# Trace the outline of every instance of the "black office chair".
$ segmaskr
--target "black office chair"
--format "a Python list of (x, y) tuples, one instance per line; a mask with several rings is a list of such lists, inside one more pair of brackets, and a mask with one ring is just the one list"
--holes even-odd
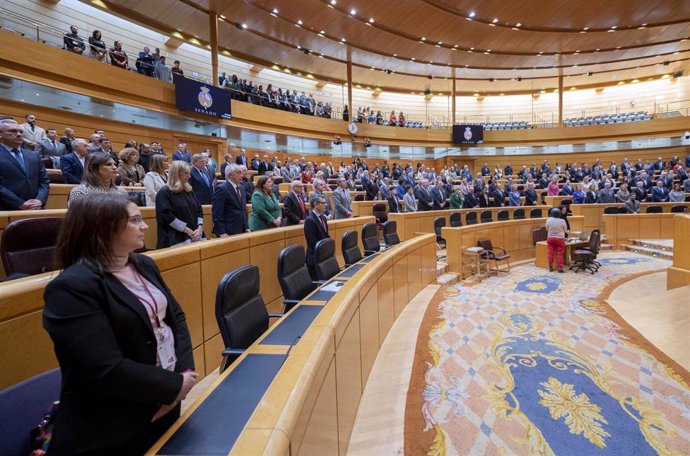
[(673, 205), (670, 212), (673, 213), (685, 213), (687, 209), (687, 206), (681, 205)]
[(606, 214), (618, 214), (619, 212), (619, 208), (615, 206), (610, 206), (605, 208), (603, 213)]
[(388, 212), (387, 205), (383, 203), (375, 203), (372, 208), (372, 215), (376, 218), (376, 222), (379, 227), (388, 220)]
[(509, 212), (506, 210), (499, 210), (497, 214), (497, 220), (500, 221), (508, 221), (509, 219)]
[(477, 218), (477, 213), (473, 211), (470, 211), (466, 213), (466, 225), (471, 225), (476, 224), (478, 223)]
[(461, 217), (461, 213), (456, 212), (452, 212), (454, 213), (451, 213), (449, 218), (450, 222), (450, 227), (458, 227), (462, 226)]
[(278, 260), (278, 277), (285, 305), (284, 311), (287, 312), (292, 308), (316, 288), (316, 284), (312, 282), (311, 277), (305, 262), (306, 257), (304, 247), (300, 245), (291, 245), (281, 250)]
[(657, 205), (647, 206), (645, 213), (662, 213), (663, 211), (662, 207)]
[(530, 218), (541, 218), (543, 215), (542, 210), (538, 208), (536, 208), (530, 210)]
[(217, 288), (215, 308), (216, 318), (225, 347), (223, 358), (220, 368), (221, 373), (269, 328), (269, 317), (282, 317), (282, 314), (268, 314), (264, 301), (260, 293), (260, 278), (258, 266), (252, 265), (245, 265), (229, 272), (223, 276)]
[(392, 247), (390, 246), (396, 245), (400, 243), (399, 237), (397, 233), (397, 225), (396, 221), (392, 220), (387, 220), (383, 225), (383, 231), (384, 241), (387, 247)]
[(515, 209), (513, 215), (513, 219), (516, 220), (525, 219), (525, 210), (521, 208), (517, 208), (519, 209)]
[(346, 268), (362, 260), (363, 257), (358, 245), (357, 238), (357, 231), (348, 231), (343, 234), (341, 246)]
[(317, 242), (315, 246), (315, 259), (314, 270), (316, 274), (316, 280), (320, 282), (325, 282), (340, 272), (340, 267), (335, 256), (335, 242), (330, 237)]
[(623, 207), (618, 207), (618, 214), (627, 214), (627, 210), (625, 206), (621, 206)]
[(375, 253), (379, 251), (381, 247), (378, 239), (377, 230), (377, 225), (374, 223), (367, 223), (362, 226), (362, 242), (364, 250), (364, 255), (368, 256)]
[(598, 271), (601, 264), (595, 261), (600, 247), (600, 230), (593, 230), (590, 235), (589, 245), (584, 248), (575, 249), (572, 253), (575, 264), (570, 267), (570, 271), (575, 268), (575, 272), (587, 270), (593, 274)]
[(146, 207), (146, 201), (145, 192), (141, 191), (128, 191), (128, 199), (140, 207)]
[(485, 210), (480, 213), (480, 219), (481, 223), (485, 223), (492, 222), (493, 220), (493, 216), (492, 211), (488, 210)]

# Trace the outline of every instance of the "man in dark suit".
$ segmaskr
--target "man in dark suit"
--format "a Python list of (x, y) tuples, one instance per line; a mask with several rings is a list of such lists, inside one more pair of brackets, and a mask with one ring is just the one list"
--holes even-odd
[(388, 204), (388, 212), (391, 213), (400, 212), (396, 194), (391, 192), (389, 186), (389, 177), (385, 177), (380, 181), (379, 192), (382, 197), (387, 200)]
[(323, 211), (325, 207), (325, 201), (323, 197), (317, 195), (312, 197), (310, 202), (311, 212), (304, 222), (304, 232), (307, 244), (306, 259), (306, 263), (312, 279), (316, 281), (316, 275), (314, 268), (316, 261), (315, 247), (318, 241), (329, 238), (328, 225)]
[(268, 161), (268, 156), (264, 155), (263, 159), (260, 163), (259, 161), (258, 170), (258, 174), (261, 175), (265, 174), (267, 171), (271, 171), (274, 169), (274, 165)]
[(255, 154), (254, 158), (251, 160), (250, 165), (250, 169), (258, 172), (259, 168), (260, 162), (258, 154)]
[(241, 165), (247, 167), (249, 166), (248, 161), (246, 154), (246, 150), (245, 149), (241, 149), (240, 154), (236, 157), (235, 162), (236, 164)]
[(646, 200), (647, 196), (647, 190), (645, 189), (644, 182), (640, 180), (635, 183), (635, 187), (633, 189), (631, 193), (634, 193), (636, 196), (636, 200), (639, 202), (643, 202)]
[(491, 202), (491, 206), (495, 207), (499, 207), (504, 206), (505, 202), (505, 196), (500, 186), (500, 184), (496, 184), (494, 188), (489, 192), (489, 197), (494, 199)]
[(431, 189), (431, 193), (433, 204), (433, 210), (439, 210), (443, 209), (446, 200), (446, 196), (445, 192), (443, 188), (443, 183), (440, 179), (436, 181), (435, 186)]
[(415, 191), (415, 195), (418, 201), (418, 211), (427, 211), (432, 210), (433, 206), (433, 199), (430, 191), (428, 187), (428, 179), (421, 179), (420, 184)]
[(370, 179), (368, 171), (364, 171), (363, 175), (361, 179), (361, 183), (365, 192), (365, 200), (369, 201), (377, 199), (378, 192), (378, 188), (375, 183)]
[(478, 201), (477, 196), (476, 196), (474, 187), (470, 185), (468, 191), (468, 192), (465, 196), (462, 207), (465, 209), (469, 209), (477, 207), (478, 203)]
[(538, 196), (537, 195), (534, 184), (532, 182), (528, 183), (528, 187), (525, 191), (524, 193), (525, 199), (525, 205), (528, 206), (537, 205)]
[(0, 122), (0, 210), (41, 210), (46, 203), (49, 191), (49, 179), (41, 159), (37, 154), (21, 148), (23, 137), (23, 128), (12, 119), (5, 119)]
[(88, 154), (88, 142), (84, 139), (79, 138), (74, 140), (74, 152), (65, 155), (60, 158), (60, 168), (67, 184), (80, 184), (82, 179), (85, 160)]
[(307, 215), (306, 206), (301, 196), (303, 188), (303, 184), (299, 181), (293, 181), (291, 184), (291, 190), (284, 199), (285, 216), (288, 225), (295, 225), (305, 223), (305, 219)]
[(213, 193), (212, 202), (213, 233), (220, 237), (226, 237), (230, 235), (240, 234), (249, 231), (248, 226), (248, 220), (246, 208), (246, 195), (244, 189), (241, 184), (243, 172), (239, 166), (235, 164), (228, 164), (225, 169), (225, 173), (226, 181), (216, 187)]
[(211, 204), (211, 196), (213, 192), (213, 181), (205, 164), (205, 158), (204, 154), (195, 154), (192, 159), (192, 164), (189, 182), (192, 187), (194, 193), (199, 204)]

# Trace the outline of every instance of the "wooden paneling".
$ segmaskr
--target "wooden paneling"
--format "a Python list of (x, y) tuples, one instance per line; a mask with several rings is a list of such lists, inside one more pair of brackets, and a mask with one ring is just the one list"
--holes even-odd
[(667, 289), (677, 288), (686, 285), (690, 285), (690, 255), (687, 254), (690, 252), (690, 216), (686, 215), (675, 215), (673, 222), (673, 232), (674, 248), (673, 265), (667, 269)]
[[(669, 239), (670, 234), (674, 229), (674, 221), (677, 214), (668, 213), (656, 214), (609, 214), (603, 215), (603, 223), (606, 228), (605, 233), (607, 238), (606, 243), (611, 244), (614, 249), (620, 249), (622, 244), (627, 244), (633, 239)], [(674, 252), (676, 248), (674, 245)]]
[[(602, 230), (602, 234), (607, 234), (606, 225), (604, 222), (604, 210), (608, 207), (624, 207), (623, 203), (613, 203), (611, 204), (573, 204), (569, 207), (574, 215), (580, 215), (584, 216), (584, 221), (583, 230), (590, 231), (594, 229)], [(690, 203), (648, 203), (644, 202), (640, 204), (640, 213), (644, 214), (646, 210), (649, 206), (660, 206), (662, 209), (662, 213), (670, 213), (673, 206), (680, 205), (684, 205), (690, 208)], [(629, 238), (644, 238), (643, 235), (639, 233)], [(654, 228), (648, 228), (654, 232), (658, 231), (660, 227)], [(671, 238), (670, 231), (666, 231), (669, 235), (667, 238)]]

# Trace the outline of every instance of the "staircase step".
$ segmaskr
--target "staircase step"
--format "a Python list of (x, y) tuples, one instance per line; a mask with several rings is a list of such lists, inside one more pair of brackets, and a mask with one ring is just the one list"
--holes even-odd
[(657, 249), (639, 246), (639, 245), (624, 244), (620, 246), (625, 250), (649, 256), (662, 258), (672, 260), (673, 258), (673, 253), (668, 251), (659, 250)]
[(600, 250), (613, 250), (613, 245), (611, 244), (602, 243), (601, 245), (600, 243)]
[(450, 285), (454, 284), (458, 282), (458, 274), (456, 273), (445, 273), (437, 277), (436, 282), (437, 284), (442, 285)]
[(442, 261), (438, 261), (440, 262), (437, 262), (436, 273), (437, 276), (443, 275), (447, 271), (448, 267), (447, 263)]
[(673, 253), (673, 240), (669, 239), (668, 240), (662, 239), (658, 240), (638, 239), (631, 239), (632, 244), (636, 246), (670, 252)]

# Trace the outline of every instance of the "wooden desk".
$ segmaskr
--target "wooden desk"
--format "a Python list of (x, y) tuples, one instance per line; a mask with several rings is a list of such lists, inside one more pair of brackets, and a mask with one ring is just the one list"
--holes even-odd
[[(357, 271), (347, 277), (342, 273), (334, 278), (344, 282), (337, 292), (325, 296), (316, 290), (274, 325), (222, 374), (149, 451), (147, 455), (180, 454), (190, 455), (227, 454), (231, 456), (288, 455), (345, 455), (361, 396), (380, 347), (394, 321), (410, 300), (435, 278), (435, 240), (433, 235), (424, 235), (398, 245), (362, 261)], [(299, 324), (299, 331), (285, 331)]]
[[(548, 269), (549, 268), (547, 255), (548, 249), (546, 241), (541, 241), (536, 244), (535, 261), (535, 266)], [(570, 265), (571, 261), (571, 252), (575, 249), (588, 245), (589, 241), (583, 241), (580, 240), (571, 242), (566, 241), (563, 257), (563, 262), (564, 268)]]

